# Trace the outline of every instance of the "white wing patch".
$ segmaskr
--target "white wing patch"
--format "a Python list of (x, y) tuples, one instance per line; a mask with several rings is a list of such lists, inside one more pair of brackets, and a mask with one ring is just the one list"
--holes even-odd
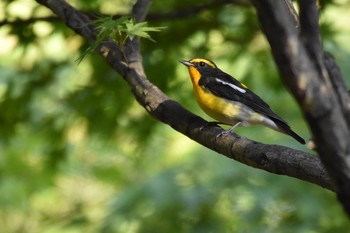
[(223, 85), (227, 85), (229, 86), (237, 91), (241, 92), (242, 93), (246, 93), (246, 90), (233, 84), (229, 83), (228, 83), (217, 78), (215, 80), (220, 83), (225, 84)]

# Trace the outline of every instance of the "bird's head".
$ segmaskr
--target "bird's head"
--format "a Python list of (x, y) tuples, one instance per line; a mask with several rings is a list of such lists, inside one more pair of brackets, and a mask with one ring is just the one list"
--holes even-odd
[(193, 58), (188, 61), (184, 60), (180, 60), (181, 63), (185, 65), (189, 68), (193, 67), (194, 68), (198, 70), (210, 69), (214, 69), (217, 68), (216, 64), (213, 62), (207, 59), (201, 58)]
[(207, 59), (201, 58), (193, 58), (188, 61), (184, 60), (180, 60), (180, 64), (181, 63), (188, 67), (191, 78), (193, 82), (198, 82), (199, 78), (204, 74), (208, 74), (212, 72), (213, 71), (218, 69), (215, 63)]

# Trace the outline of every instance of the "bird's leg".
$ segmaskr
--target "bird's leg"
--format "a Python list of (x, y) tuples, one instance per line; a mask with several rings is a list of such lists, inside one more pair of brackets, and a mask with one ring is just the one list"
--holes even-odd
[(234, 129), (242, 123), (242, 121), (239, 121), (229, 129), (228, 132), (229, 133), (233, 132)]
[(223, 131), (219, 133), (216, 137), (217, 138), (222, 136), (228, 134), (232, 133), (234, 129), (242, 123), (242, 121), (239, 121), (228, 130)]

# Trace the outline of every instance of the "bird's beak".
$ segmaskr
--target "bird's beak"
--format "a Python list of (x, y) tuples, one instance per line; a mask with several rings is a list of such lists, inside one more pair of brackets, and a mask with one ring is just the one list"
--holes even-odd
[(191, 62), (184, 60), (180, 60), (178, 61), (188, 67), (193, 66), (194, 66)]

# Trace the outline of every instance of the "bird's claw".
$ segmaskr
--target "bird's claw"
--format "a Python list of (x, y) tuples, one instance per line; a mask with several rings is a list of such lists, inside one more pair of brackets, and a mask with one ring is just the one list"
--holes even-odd
[(231, 133), (230, 132), (229, 130), (225, 130), (216, 135), (216, 139), (218, 139), (220, 137), (225, 136)]
[(216, 139), (222, 136), (227, 135), (231, 133), (233, 133), (233, 131), (236, 127), (242, 123), (242, 121), (239, 121), (228, 130), (223, 131), (219, 133), (216, 137)]
[(238, 138), (242, 137), (240, 136), (237, 134), (236, 134), (233, 132), (229, 130), (224, 130), (226, 131), (223, 131), (218, 134), (217, 134), (215, 138), (217, 139), (223, 136), (230, 135), (230, 134), (237, 138)]

